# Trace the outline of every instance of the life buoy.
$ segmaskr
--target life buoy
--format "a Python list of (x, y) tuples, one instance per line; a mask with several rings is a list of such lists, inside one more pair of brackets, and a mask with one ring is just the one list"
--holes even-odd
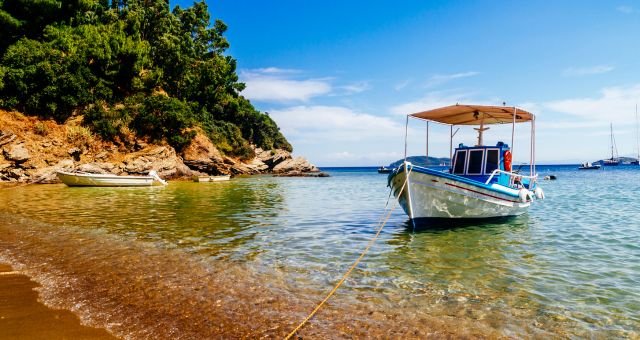
[(504, 159), (504, 163), (505, 171), (510, 172), (511, 172), (512, 168), (512, 156), (510, 150), (506, 150), (503, 155)]

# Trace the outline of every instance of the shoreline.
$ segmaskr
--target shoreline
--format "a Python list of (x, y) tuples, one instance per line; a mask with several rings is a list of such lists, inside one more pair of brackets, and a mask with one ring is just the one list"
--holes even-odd
[(56, 338), (111, 340), (117, 338), (104, 329), (87, 326), (82, 324), (80, 318), (75, 314), (68, 310), (53, 309), (40, 302), (40, 294), (36, 290), (40, 285), (30, 277), (14, 269), (8, 264), (0, 262), (0, 311), (0, 327), (3, 337), (12, 338), (28, 339), (47, 338), (51, 339)]

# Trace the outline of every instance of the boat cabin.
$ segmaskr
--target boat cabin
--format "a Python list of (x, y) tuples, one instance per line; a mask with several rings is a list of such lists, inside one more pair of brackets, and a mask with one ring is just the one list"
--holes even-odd
[[(510, 171), (511, 164), (509, 159), (505, 168), (505, 153), (510, 150), (509, 146), (503, 142), (499, 142), (494, 146), (466, 146), (461, 143), (455, 150), (452, 166), (450, 170), (452, 174), (485, 183), (490, 177), (494, 170), (498, 169), (504, 171)], [(500, 176), (496, 174), (490, 183), (496, 183), (508, 185), (509, 180), (508, 176)]]

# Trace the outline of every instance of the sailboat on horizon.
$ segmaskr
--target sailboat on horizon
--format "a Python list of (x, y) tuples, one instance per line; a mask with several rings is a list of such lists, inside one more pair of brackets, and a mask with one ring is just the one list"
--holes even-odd
[[(604, 166), (617, 166), (621, 163), (620, 162), (618, 155), (617, 148), (615, 141), (615, 136), (614, 138), (612, 123), (610, 123), (610, 128), (611, 150), (611, 158), (609, 159), (604, 159), (602, 162)], [(615, 151), (615, 158), (614, 155), (614, 149)]]
[(631, 165), (640, 165), (640, 136), (638, 118), (638, 105), (636, 104), (635, 108), (636, 128), (637, 156), (636, 160), (630, 162)]

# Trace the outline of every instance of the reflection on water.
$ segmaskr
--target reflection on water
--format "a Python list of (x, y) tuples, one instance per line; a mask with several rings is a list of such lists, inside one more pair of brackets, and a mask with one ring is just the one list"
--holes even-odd
[[(282, 335), (311, 310), (359, 254), (373, 234), (387, 197), (386, 177), (371, 171), (332, 171), (332, 178), (290, 178), (254, 177), (222, 183), (174, 183), (162, 188), (70, 188), (55, 185), (29, 186), (0, 192), (0, 250), (45, 282), (43, 291), (50, 304), (73, 309), (93, 324), (109, 327), (119, 335), (198, 338), (221, 334), (240, 336)], [(377, 337), (477, 336), (602, 337), (637, 337), (640, 330), (640, 233), (640, 201), (630, 184), (640, 181), (640, 171), (620, 169), (607, 172), (583, 173), (567, 168), (549, 168), (560, 180), (543, 183), (548, 199), (533, 206), (529, 215), (452, 227), (448, 221), (415, 230), (400, 209), (395, 210), (376, 244), (329, 304), (301, 335), (322, 337), (363, 336)]]

